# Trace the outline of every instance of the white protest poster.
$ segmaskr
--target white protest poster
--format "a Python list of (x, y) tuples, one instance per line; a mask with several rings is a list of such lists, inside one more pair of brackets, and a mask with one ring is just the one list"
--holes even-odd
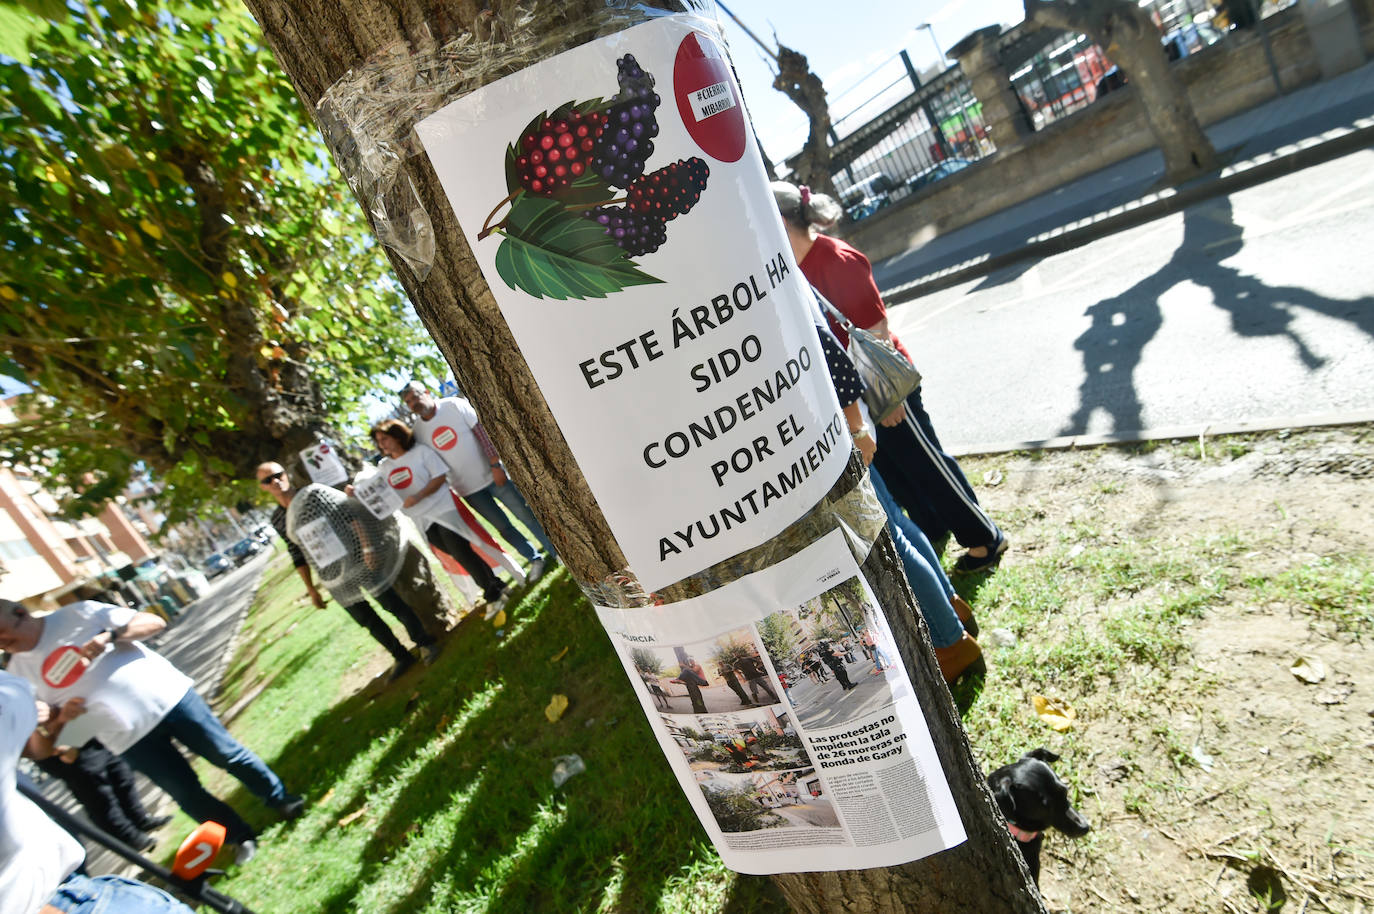
[(335, 562), (348, 556), (348, 550), (330, 525), (330, 517), (322, 517), (296, 528), (296, 533), (299, 544), (317, 569), (322, 569)]
[(714, 22), (676, 14), (586, 44), (501, 79), (446, 106), (416, 127), (482, 272), (634, 574), (651, 591), (768, 540), (814, 506), (842, 472), (851, 447), (806, 302), (810, 292), (794, 261)]
[(377, 519), (385, 519), (401, 508), (403, 503), (401, 497), (388, 483), (387, 479), (382, 473), (374, 471), (358, 477), (354, 484), (354, 495)]
[(924, 719), (882, 611), (838, 530), (783, 561), (698, 598), (663, 606), (634, 609), (597, 608), (672, 769), (725, 864), (740, 873), (761, 874), (884, 867), (908, 862), (963, 843), (966, 837)]
[(300, 451), (300, 457), (312, 482), (332, 486), (345, 482), (348, 478), (347, 470), (330, 443), (320, 442)]

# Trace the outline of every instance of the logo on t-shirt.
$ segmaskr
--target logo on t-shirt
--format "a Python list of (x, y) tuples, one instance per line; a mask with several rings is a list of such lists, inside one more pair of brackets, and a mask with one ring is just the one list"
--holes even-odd
[(443, 426), (437, 429), (433, 435), (432, 440), (433, 445), (436, 449), (443, 450), (451, 449), (455, 444), (458, 438), (457, 434), (451, 427)]
[(400, 489), (408, 488), (413, 479), (412, 471), (407, 467), (400, 467), (391, 471), (388, 476), (388, 482), (393, 488)]
[(64, 645), (51, 652), (41, 665), (41, 674), (45, 684), (54, 689), (61, 689), (72, 685), (78, 681), (90, 665), (90, 661), (83, 656), (79, 648), (71, 645)]

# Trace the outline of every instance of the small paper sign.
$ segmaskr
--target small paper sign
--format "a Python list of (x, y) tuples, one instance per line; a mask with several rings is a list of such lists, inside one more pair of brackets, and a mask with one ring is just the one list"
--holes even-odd
[(300, 451), (300, 457), (312, 482), (332, 486), (345, 482), (348, 478), (347, 469), (339, 458), (333, 446), (327, 443), (321, 442)]
[(348, 550), (331, 527), (329, 517), (323, 517), (297, 528), (298, 543), (306, 552), (311, 561), (316, 567), (321, 569), (348, 556)]
[(377, 473), (359, 479), (354, 485), (354, 494), (373, 515), (379, 519), (386, 519), (402, 507), (402, 499), (388, 483), (384, 475)]

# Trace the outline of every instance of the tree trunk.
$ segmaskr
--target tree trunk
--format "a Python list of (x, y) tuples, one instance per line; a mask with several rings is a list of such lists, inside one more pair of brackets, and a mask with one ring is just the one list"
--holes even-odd
[(777, 57), (778, 73), (774, 81), (774, 87), (789, 97), (808, 116), (810, 128), (807, 141), (796, 166), (797, 182), (809, 185), (814, 190), (838, 198), (830, 166), (830, 134), (831, 123), (825, 89), (820, 78), (810, 71), (808, 59), (795, 50), (779, 45)]
[[(475, 262), (427, 157), (406, 158), (402, 177), (412, 179), (433, 223), (436, 252), (433, 269), (422, 283), (402, 258), (387, 250), (408, 293), (475, 406), (516, 481), (582, 589), (595, 595), (603, 583), (624, 589), (626, 563)], [(953, 704), (941, 678), (891, 540), (880, 522), (882, 533), (862, 567), (886, 612), (922, 707), (969, 840), (953, 849), (904, 866), (856, 871), (784, 875), (774, 879), (798, 911), (864, 910), (874, 912), (1044, 912), (1039, 897), (974, 759)], [(486, 45), (487, 59), (506, 60), (506, 35), (523, 46), (522, 66), (631, 24), (627, 16), (597, 2), (491, 3), (496, 12), (479, 12), (471, 1), (442, 6), (435, 0), (247, 0), (280, 61), (311, 110), (328, 87), (382, 49), (402, 43), (425, 47), (432, 38), (442, 44), (466, 33), (468, 40)], [(857, 497), (866, 511), (881, 510), (865, 483), (861, 462), (853, 454), (848, 468), (827, 498), (823, 524), (810, 514), (773, 540), (659, 592), (668, 602), (707, 591), (776, 560), (777, 542), (807, 544), (835, 527), (834, 512)], [(497, 66), (474, 86), (511, 71)]]
[(1147, 123), (1165, 159), (1166, 181), (1176, 184), (1220, 168), (1220, 162), (1214, 147), (1201, 126), (1186, 90), (1171, 72), (1158, 29), (1149, 15), (1132, 0), (1092, 0), (1074, 5), (1046, 0), (1025, 0), (1026, 18), (1046, 26), (1083, 32), (1106, 51), (1107, 56), (1120, 67), (1134, 87)]

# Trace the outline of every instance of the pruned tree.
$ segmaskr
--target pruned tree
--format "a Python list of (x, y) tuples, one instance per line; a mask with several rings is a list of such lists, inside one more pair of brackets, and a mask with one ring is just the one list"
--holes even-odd
[(1185, 88), (1173, 74), (1161, 42), (1160, 32), (1148, 12), (1133, 0), (1024, 0), (1025, 20), (1047, 27), (1083, 33), (1097, 43), (1128, 77), (1139, 98), (1145, 119), (1164, 157), (1167, 181), (1177, 184), (1220, 167), (1220, 159), (1200, 123)]
[(283, 79), (245, 10), (204, 0), (159, 4), (39, 4), (35, 8), (53, 19), (30, 18), (25, 63), (0, 63), (0, 106), (6, 151), (0, 158), (0, 203), (10, 215), (0, 230), (0, 338), (4, 341), (0, 372), (19, 376), (36, 390), (20, 404), (20, 421), (3, 429), (5, 448), (20, 458), (42, 463), (93, 503), (119, 491), (140, 462), (167, 483), (169, 506), (188, 508), (210, 495), (232, 504), (242, 493), (225, 483), (251, 478), (254, 465), (308, 446), (352, 414), (377, 377), (402, 366), (438, 362), (290, 85)]
[(825, 90), (822, 80), (810, 70), (808, 59), (801, 53), (779, 44), (776, 56), (777, 70), (773, 86), (783, 93), (807, 115), (809, 123), (808, 137), (794, 170), (797, 181), (808, 185), (814, 190), (838, 198), (831, 171), (830, 134), (832, 124)]
[[(721, 2), (720, 7), (771, 60), (775, 69), (774, 88), (784, 93), (807, 115), (810, 127), (807, 141), (794, 167), (794, 179), (828, 195), (838, 197), (830, 167), (830, 138), (832, 125), (823, 81), (810, 70), (807, 58), (801, 53), (782, 45), (774, 35), (775, 49), (767, 44)], [(770, 178), (775, 178), (773, 164), (765, 157), (766, 169)]]

